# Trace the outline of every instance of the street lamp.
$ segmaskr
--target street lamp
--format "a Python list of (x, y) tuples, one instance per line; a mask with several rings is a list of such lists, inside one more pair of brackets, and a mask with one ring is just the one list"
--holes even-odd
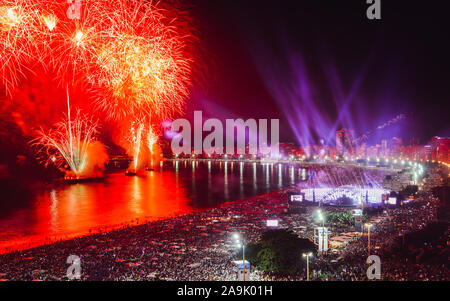
[(310, 253), (303, 253), (303, 257), (306, 257), (307, 263), (307, 281), (310, 281), (309, 276), (309, 257), (313, 255), (311, 251)]
[(318, 210), (318, 217), (321, 222), (322, 220), (322, 233), (321, 237), (322, 243), (322, 253), (324, 250), (324, 238), (325, 234), (324, 227), (324, 216), (322, 214), (321, 210)]
[(368, 229), (368, 255), (370, 258), (370, 230), (372, 226), (372, 224), (368, 223), (365, 224), (365, 225)]
[(240, 242), (240, 235), (238, 233), (234, 233), (233, 236), (233, 237), (236, 241), (236, 245), (239, 250), (242, 246), (243, 254), (243, 281), (245, 281), (245, 276), (246, 272), (245, 267), (245, 244)]
[(318, 210), (317, 212), (319, 220), (322, 221), (322, 225), (323, 227), (324, 220), (321, 210)]

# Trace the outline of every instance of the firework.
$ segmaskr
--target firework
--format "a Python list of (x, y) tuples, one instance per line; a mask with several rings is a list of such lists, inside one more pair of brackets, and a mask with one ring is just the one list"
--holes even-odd
[(0, 69), (2, 72), (2, 80), (8, 92), (13, 87), (18, 83), (20, 77), (25, 77), (24, 72), (34, 63), (40, 59), (39, 53), (39, 47), (37, 42), (40, 31), (39, 19), (36, 12), (37, 8), (33, 1), (7, 0), (2, 0), (0, 3)]
[(53, 70), (62, 85), (87, 85), (98, 106), (106, 111), (109, 117), (119, 119), (137, 114), (148, 114), (164, 119), (182, 111), (185, 99), (188, 94), (192, 60), (186, 50), (187, 35), (179, 34), (176, 20), (164, 17), (169, 14), (149, 2), (142, 0), (129, 1), (83, 0), (79, 20), (70, 20), (66, 14), (68, 6), (66, 1), (32, 0), (0, 0), (0, 69), (6, 90), (17, 85), (21, 77), (25, 77), (24, 71), (39, 64), (43, 70)]
[(51, 14), (47, 14), (49, 15), (43, 15), (42, 18), (43, 21), (50, 32), (52, 32), (55, 27), (56, 27), (58, 20), (58, 19), (55, 15)]
[(147, 133), (147, 146), (149, 154), (149, 158), (148, 167), (146, 168), (150, 169), (153, 168), (154, 162), (159, 151), (159, 149), (155, 149), (155, 146), (158, 140), (158, 135), (157, 135), (155, 130), (150, 126)]
[(68, 112), (65, 120), (57, 124), (54, 129), (46, 133), (42, 130), (38, 131), (39, 137), (33, 141), (33, 145), (37, 146), (43, 160), (46, 165), (51, 164), (55, 164), (60, 168), (67, 164), (72, 173), (77, 177), (84, 175), (87, 167), (89, 147), (96, 142), (95, 135), (96, 137), (98, 126), (98, 122), (84, 115), (78, 110), (72, 120), (69, 99), (69, 95), (67, 95)]
[(176, 28), (165, 23), (169, 23), (164, 17), (163, 11), (141, 1), (125, 4), (119, 1), (114, 14), (107, 12), (103, 19), (110, 26), (103, 33), (102, 43), (98, 45), (95, 66), (91, 76), (98, 104), (114, 118), (119, 118), (129, 115), (134, 115), (138, 112), (148, 113), (161, 118), (167, 118), (177, 111), (181, 111), (188, 92), (191, 59), (187, 58), (183, 50), (185, 45), (184, 38), (176, 34)]
[(158, 139), (158, 137), (153, 129), (150, 127), (147, 134), (147, 146), (151, 155), (153, 152), (153, 148), (156, 143), (157, 143)]
[[(84, 0), (79, 20), (72, 20), (63, 15), (57, 29), (52, 31), (52, 44), (50, 57), (46, 61), (51, 64), (62, 83), (83, 83), (90, 78), (90, 74), (95, 66), (94, 63), (96, 61), (97, 49), (102, 42), (103, 32), (101, 18), (92, 7), (103, 1), (88, 1)], [(59, 15), (66, 12), (67, 6), (62, 7), (58, 7)]]
[(142, 149), (143, 144), (142, 141), (143, 134), (145, 129), (145, 125), (143, 121), (139, 120), (135, 120), (137, 121), (133, 121), (128, 138), (129, 148), (129, 152), (133, 157), (132, 167), (135, 174), (138, 170), (140, 166), (140, 157)]

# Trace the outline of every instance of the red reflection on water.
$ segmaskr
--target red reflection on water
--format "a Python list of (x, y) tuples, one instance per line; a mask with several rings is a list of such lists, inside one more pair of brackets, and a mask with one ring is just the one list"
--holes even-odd
[(17, 210), (9, 217), (0, 221), (0, 253), (4, 253), (7, 248), (18, 250), (56, 241), (62, 239), (67, 239), (107, 230), (115, 229), (129, 225), (133, 225), (189, 213), (194, 211), (187, 196), (185, 187), (179, 182), (176, 174), (171, 172), (152, 172), (136, 177), (127, 177), (122, 174), (109, 175), (103, 182), (68, 185), (60, 188), (53, 189), (41, 194), (35, 199), (30, 207)]

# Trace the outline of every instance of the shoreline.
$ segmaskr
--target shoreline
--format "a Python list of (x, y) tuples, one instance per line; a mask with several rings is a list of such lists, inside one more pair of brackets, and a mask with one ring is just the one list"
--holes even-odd
[[(129, 233), (133, 233), (147, 228), (151, 228), (155, 230), (163, 230), (155, 232), (160, 236), (167, 228), (175, 229), (169, 224), (179, 224), (188, 223), (194, 220), (203, 221), (203, 226), (198, 223), (191, 223), (193, 227), (199, 231), (203, 231), (203, 229), (210, 226), (211, 217), (214, 217), (217, 211), (232, 211), (238, 207), (244, 207), (260, 203), (265, 198), (278, 198), (281, 194), (285, 194), (291, 188), (287, 189), (271, 192), (244, 200), (224, 203), (215, 207), (186, 214), (141, 224), (127, 227), (114, 229), (110, 231), (97, 233), (93, 234), (55, 242), (51, 244), (43, 245), (19, 251), (13, 251), (9, 253), (0, 254), (0, 275), (6, 276), (3, 270), (5, 265), (1, 264), (7, 257), (15, 257), (15, 263), (18, 263), (17, 260), (26, 266), (29, 265), (27, 261), (39, 257), (42, 259), (50, 252), (59, 250), (65, 253), (69, 254), (68, 249), (68, 245), (74, 244), (79, 245), (85, 245), (89, 242), (96, 241), (105, 242), (104, 239), (116, 234), (128, 236)], [(160, 238), (150, 235), (146, 237), (152, 241), (151, 245), (160, 245), (160, 243), (154, 241), (160, 240)], [(126, 246), (116, 246), (113, 248), (120, 250)], [(55, 264), (65, 266), (65, 260)], [(56, 280), (62, 280), (64, 275), (60, 278), (56, 277)], [(207, 236), (200, 232), (200, 236)], [(105, 239), (110, 242), (111, 239)], [(117, 261), (122, 263), (122, 260)], [(227, 218), (230, 219), (229, 215)]]
[[(55, 244), (76, 239), (88, 237), (99, 234), (106, 234), (115, 231), (146, 225), (151, 225), (152, 223), (168, 221), (172, 219), (183, 217), (193, 214), (210, 211), (217, 208), (226, 207), (241, 202), (247, 202), (262, 197), (292, 189), (292, 187), (286, 189), (278, 190), (246, 199), (226, 202), (213, 206), (215, 207), (197, 209), (187, 213), (185, 212), (176, 213), (172, 216), (168, 216), (160, 219), (151, 220), (150, 217), (138, 218), (123, 222), (119, 224), (111, 224), (99, 226), (95, 228), (95, 231), (88, 233), (83, 232), (79, 234), (66, 235), (63, 237), (56, 238), (52, 240), (47, 238), (36, 242), (29, 247), (19, 247), (15, 248), (9, 247), (0, 248), (0, 256), (6, 254), (13, 252), (21, 252), (38, 248), (43, 247), (51, 246)], [(29, 243), (18, 243), (16, 245), (25, 246)], [(135, 222), (141, 220), (143, 222)]]
[[(48, 247), (59, 243), (92, 236), (99, 234), (106, 234), (111, 232), (140, 226), (149, 225), (149, 226), (154, 223), (169, 221), (172, 219), (184, 217), (197, 213), (206, 212), (218, 208), (230, 206), (236, 203), (254, 201), (259, 198), (273, 194), (280, 193), (284, 191), (293, 189), (292, 187), (286, 189), (278, 190), (246, 199), (226, 202), (222, 203), (210, 208), (200, 208), (187, 213), (184, 212), (176, 213), (172, 216), (164, 217), (166, 218), (152, 220), (148, 217), (134, 219), (117, 224), (113, 224), (103, 225), (95, 228), (95, 231), (86, 234), (86, 233), (67, 235), (52, 240), (48, 239), (44, 239), (34, 243), (29, 247), (16, 247), (18, 248), (6, 247), (0, 249), (0, 256), (5, 254), (17, 252), (22, 252), (42, 247)], [(17, 243), (16, 245), (26, 246), (29, 243)], [(135, 222), (141, 220), (143, 222)]]
[[(231, 201), (205, 208), (190, 208), (190, 211), (186, 210), (172, 213), (168, 216), (161, 218), (149, 216), (142, 216), (138, 218), (134, 218), (113, 224), (107, 223), (100, 225), (94, 225), (88, 229), (77, 232), (62, 232), (61, 234), (45, 236), (45, 237), (38, 234), (21, 237), (13, 238), (14, 243), (9, 243), (6, 239), (3, 244), (0, 242), (0, 254), (6, 254), (12, 251), (23, 251), (41, 246), (50, 245), (59, 242), (88, 236), (100, 233), (107, 232), (131, 226), (143, 225), (152, 222), (174, 218), (188, 214), (222, 207), (237, 202), (244, 202), (256, 198), (262, 197), (266, 194), (251, 197), (248, 199), (243, 199)], [(394, 173), (393, 169), (388, 170), (384, 168), (374, 167), (370, 168), (366, 166), (355, 166), (347, 164), (332, 164), (328, 167), (339, 168), (355, 168), (384, 173)], [(291, 164), (303, 166), (306, 168), (316, 167), (321, 168), (327, 167), (320, 163), (310, 162), (308, 163), (296, 161), (284, 161), (279, 164)], [(181, 161), (199, 161), (222, 162), (222, 160), (198, 159), (177, 159)], [(65, 185), (72, 185), (62, 181), (50, 183), (49, 187)], [(288, 189), (293, 189), (298, 184), (279, 190), (275, 190), (269, 193), (274, 193)], [(255, 163), (260, 164), (265, 164), (268, 162), (262, 162), (242, 161), (251, 164)], [(223, 162), (235, 162), (232, 160), (223, 160)], [(171, 158), (166, 160), (170, 162)]]

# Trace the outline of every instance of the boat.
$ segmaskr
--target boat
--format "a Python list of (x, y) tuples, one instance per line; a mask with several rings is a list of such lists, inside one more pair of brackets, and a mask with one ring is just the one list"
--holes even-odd
[(64, 178), (64, 182), (71, 184), (85, 183), (92, 182), (98, 182), (103, 180), (105, 178), (102, 176), (100, 177), (66, 177)]

